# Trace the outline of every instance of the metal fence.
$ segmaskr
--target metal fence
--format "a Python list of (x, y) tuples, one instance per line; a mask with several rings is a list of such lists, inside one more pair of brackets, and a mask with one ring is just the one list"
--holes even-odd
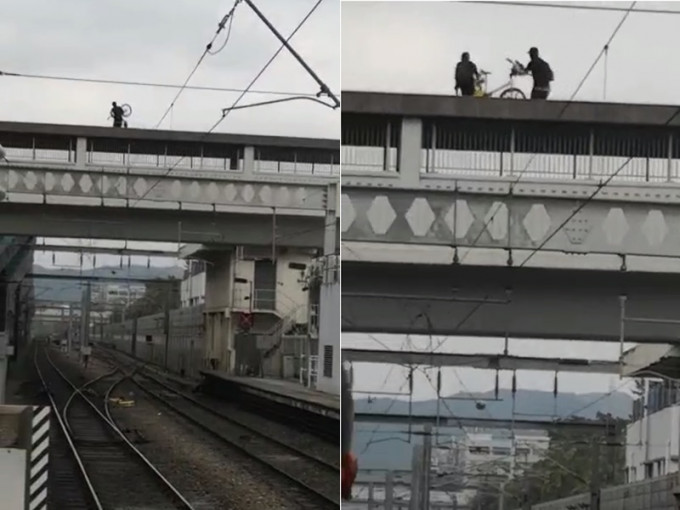
[[(543, 123), (493, 123), (464, 119), (449, 120), (424, 120), (422, 126), (420, 173), (446, 177), (493, 178), (499, 177), (556, 180), (603, 180), (615, 175), (612, 180), (634, 182), (680, 182), (680, 136), (675, 137), (672, 130), (661, 128), (647, 129), (607, 126), (592, 127)], [(394, 136), (397, 131), (394, 120), (379, 121), (373, 120), (364, 124), (356, 122), (343, 127), (342, 154), (343, 171), (368, 173), (397, 172), (400, 147), (400, 140)]]
[[(104, 167), (148, 168), (208, 171), (242, 172), (244, 168), (244, 155), (242, 149), (232, 151), (228, 154), (218, 155), (202, 145), (164, 145), (154, 153), (141, 153), (134, 148), (134, 142), (126, 143), (119, 140), (87, 140), (85, 161), (88, 165)], [(338, 176), (340, 171), (339, 157), (329, 154), (326, 163), (314, 162), (307, 162), (302, 151), (298, 159), (296, 150), (291, 149), (286, 160), (271, 160), (268, 151), (255, 148), (254, 155), (254, 171), (258, 173), (308, 176), (312, 175), (325, 176)], [(76, 138), (66, 138), (43, 140), (38, 137), (34, 137), (30, 148), (11, 145), (13, 140), (3, 141), (8, 160), (13, 162), (71, 164), (75, 163)]]

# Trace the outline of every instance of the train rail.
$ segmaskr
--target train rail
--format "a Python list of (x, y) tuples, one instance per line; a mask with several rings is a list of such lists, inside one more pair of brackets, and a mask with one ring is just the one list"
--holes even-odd
[(289, 497), (296, 500), (300, 507), (312, 509), (339, 508), (339, 465), (325, 460), (277, 439), (248, 425), (172, 386), (144, 371), (145, 366), (134, 362), (124, 363), (110, 352), (101, 358), (112, 366), (129, 369), (134, 367), (130, 373), (132, 382), (144, 393), (216, 439), (254, 459), (288, 482), (292, 482)]
[(126, 437), (106, 415), (107, 411), (106, 401), (95, 396), (108, 393), (125, 377), (113, 371), (78, 387), (56, 366), (46, 349), (36, 353), (34, 361), (41, 381), (52, 402), (72, 454), (78, 465), (91, 498), (91, 508), (101, 509), (140, 508), (151, 508), (158, 510), (194, 509), (192, 505), (153, 465)]
[(322, 508), (340, 508), (338, 493), (339, 470), (336, 465), (279, 441), (274, 438), (236, 421), (214, 409), (146, 374), (137, 373), (131, 379), (143, 392), (207, 433), (261, 463), (292, 484), (290, 496), (297, 500), (301, 508), (317, 509)]

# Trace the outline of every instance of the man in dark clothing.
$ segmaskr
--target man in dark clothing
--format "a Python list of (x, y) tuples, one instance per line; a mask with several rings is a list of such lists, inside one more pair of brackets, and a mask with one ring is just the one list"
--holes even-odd
[(123, 121), (124, 111), (122, 107), (118, 106), (115, 100), (112, 104), (112, 108), (110, 114), (114, 118), (113, 127), (122, 127)]
[(473, 96), (475, 91), (475, 79), (479, 79), (479, 74), (476, 65), (470, 60), (470, 56), (468, 52), (464, 52), (461, 57), (461, 61), (457, 64), (455, 72), (455, 89), (461, 91), (462, 96)]
[(531, 99), (547, 99), (550, 92), (550, 83), (554, 80), (554, 76), (549, 64), (539, 57), (539, 52), (536, 47), (532, 47), (529, 52), (531, 60), (525, 68), (527, 72), (531, 72), (533, 78), (534, 84), (531, 94)]

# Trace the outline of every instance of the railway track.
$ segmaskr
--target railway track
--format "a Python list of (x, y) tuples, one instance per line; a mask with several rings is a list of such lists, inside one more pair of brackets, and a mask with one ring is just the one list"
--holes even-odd
[[(39, 349), (35, 356), (35, 364), (40, 379), (53, 404), (54, 410), (63, 429), (70, 453), (77, 463), (91, 500), (89, 508), (95, 508), (99, 510), (133, 508), (147, 508), (157, 510), (193, 509), (192, 505), (181, 494), (118, 429), (108, 415), (107, 401), (98, 395), (107, 394), (125, 377), (113, 371), (89, 382), (79, 388), (55, 365), (46, 349)], [(72, 480), (58, 481), (55, 490), (74, 491)]]
[(288, 483), (290, 487), (288, 497), (295, 500), (301, 509), (336, 509), (340, 507), (339, 496), (339, 469), (337, 465), (293, 447), (237, 421), (180, 391), (147, 374), (137, 372), (132, 375), (131, 380), (147, 395), (213, 437), (264, 465)]

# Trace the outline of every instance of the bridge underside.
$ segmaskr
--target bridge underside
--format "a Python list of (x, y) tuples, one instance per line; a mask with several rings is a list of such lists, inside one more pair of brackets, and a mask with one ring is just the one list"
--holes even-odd
[[(344, 332), (503, 337), (507, 334), (516, 338), (557, 339), (619, 341), (621, 320), (620, 295), (627, 294), (626, 317), (680, 319), (680, 275), (585, 270), (493, 267), (484, 266), (381, 264), (345, 262), (342, 269), (342, 326)], [(680, 336), (680, 324), (626, 323), (625, 342), (654, 343), (678, 343)]]
[(239, 245), (271, 245), (275, 236), (277, 246), (319, 248), (323, 246), (325, 220), (324, 216), (276, 216), (275, 221), (271, 214), (253, 214), (204, 211), (141, 209), (65, 205), (5, 203), (0, 206), (0, 232), (5, 234), (37, 236), (128, 240)]

